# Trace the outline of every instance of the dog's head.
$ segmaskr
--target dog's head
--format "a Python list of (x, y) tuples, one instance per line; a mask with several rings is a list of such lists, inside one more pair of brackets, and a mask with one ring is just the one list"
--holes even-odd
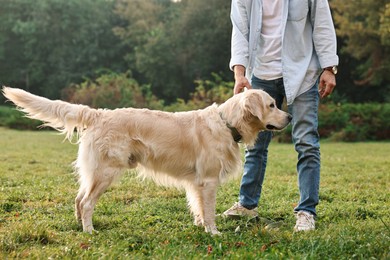
[(281, 130), (285, 128), (290, 122), (292, 118), (291, 115), (279, 109), (278, 108), (274, 99), (267, 93), (261, 90), (252, 90), (254, 89), (243, 92), (243, 100), (242, 104), (243, 108), (244, 116), (247, 120), (252, 121), (259, 127), (259, 130)]
[(220, 106), (220, 112), (228, 123), (236, 129), (242, 137), (242, 141), (248, 145), (253, 145), (257, 137), (259, 131), (266, 130), (278, 131), (286, 127), (292, 119), (291, 115), (277, 108), (275, 100), (267, 93), (261, 90), (252, 90), (254, 89), (235, 95)]

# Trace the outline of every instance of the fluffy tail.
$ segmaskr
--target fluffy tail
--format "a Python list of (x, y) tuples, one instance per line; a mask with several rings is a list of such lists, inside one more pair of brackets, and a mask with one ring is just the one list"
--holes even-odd
[(66, 135), (66, 138), (71, 141), (75, 128), (79, 134), (80, 133), (94, 122), (100, 115), (101, 111), (82, 105), (71, 104), (63, 101), (57, 100), (53, 101), (43, 97), (37, 96), (23, 90), (14, 88), (4, 87), (2, 90), (5, 97), (13, 102), (22, 112), (26, 113), (28, 118), (37, 119), (43, 121), (45, 126), (49, 126), (57, 130)]

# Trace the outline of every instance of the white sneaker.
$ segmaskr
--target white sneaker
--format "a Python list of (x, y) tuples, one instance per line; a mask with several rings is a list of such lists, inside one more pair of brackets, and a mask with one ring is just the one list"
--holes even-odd
[(315, 223), (314, 216), (311, 214), (307, 212), (303, 211), (299, 211), (296, 215), (297, 220), (294, 229), (294, 231), (306, 231), (315, 230)]
[(232, 207), (225, 211), (222, 215), (224, 217), (232, 218), (249, 217), (256, 217), (258, 216), (257, 207), (253, 209), (248, 209), (243, 206), (238, 202), (236, 202)]

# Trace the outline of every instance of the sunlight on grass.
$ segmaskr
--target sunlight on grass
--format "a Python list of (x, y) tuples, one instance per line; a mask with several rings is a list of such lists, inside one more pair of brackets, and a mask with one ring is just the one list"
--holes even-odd
[[(320, 259), (324, 258), (345, 259), (389, 258), (390, 238), (390, 205), (389, 186), (390, 174), (390, 143), (321, 143), (322, 164), (320, 202), (318, 209), (317, 231), (308, 233), (292, 233), (295, 221), (292, 211), (298, 199), (297, 180), (295, 167), (296, 154), (292, 145), (273, 143), (270, 148), (269, 163), (261, 201), (259, 207), (260, 218), (256, 220), (228, 220), (217, 217), (217, 225), (223, 233), (221, 237), (211, 237), (200, 228), (195, 226), (186, 205), (185, 193), (175, 189), (160, 187), (149, 181), (141, 182), (134, 173), (127, 173), (102, 196), (96, 208), (94, 218), (96, 232), (92, 235), (84, 234), (75, 219), (73, 205), (78, 186), (71, 165), (77, 154), (77, 146), (62, 141), (63, 137), (51, 131), (17, 131), (0, 128), (0, 246), (0, 258), (101, 258), (196, 259), (205, 257), (238, 259), (271, 258)], [(240, 179), (225, 183), (218, 191), (217, 204), (217, 213), (221, 213), (233, 204), (237, 199)], [(270, 223), (274, 224), (274, 229), (265, 228)]]

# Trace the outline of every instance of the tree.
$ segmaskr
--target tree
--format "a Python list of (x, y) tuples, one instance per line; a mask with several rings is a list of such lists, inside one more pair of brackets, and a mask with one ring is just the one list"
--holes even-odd
[(6, 0), (0, 0), (1, 9), (0, 32), (0, 76), (2, 83), (27, 89), (51, 97), (59, 97), (61, 89), (72, 83), (78, 83), (85, 77), (92, 77), (100, 70), (105, 69), (126, 71), (125, 64), (123, 58), (123, 47), (118, 39), (112, 32), (112, 28), (121, 22), (113, 12), (114, 1), (98, 0), (69, 0), (65, 1), (59, 0), (16, 0), (12, 1)]
[(218, 73), (225, 79), (232, 80), (232, 74), (228, 67), (230, 58), (230, 43), (231, 33), (230, 10), (230, 1), (222, 0), (211, 1), (205, 0), (199, 0), (195, 1), (187, 0), (182, 2), (182, 7), (179, 19), (171, 28), (174, 30), (172, 39), (178, 46), (178, 62), (182, 71), (184, 82), (187, 82), (187, 92), (193, 92), (195, 86), (194, 84), (195, 80), (199, 80), (212, 79), (212, 73)]
[(347, 54), (354, 58), (355, 62), (350, 64), (354, 81), (357, 86), (369, 86), (370, 90), (364, 92), (372, 96), (365, 96), (366, 99), (373, 99), (379, 101), (390, 101), (390, 75), (388, 72), (390, 69), (390, 5), (387, 0), (358, 0), (354, 1), (332, 0), (331, 5), (335, 22), (337, 26), (337, 33), (342, 39), (345, 44), (342, 48), (342, 54)]
[[(146, 83), (150, 83), (154, 94), (170, 102), (174, 101), (178, 98), (189, 98), (189, 94), (195, 90), (195, 81), (201, 79), (212, 79), (212, 72), (217, 72), (231, 78), (231, 73), (228, 68), (228, 64), (230, 56), (230, 35), (231, 31), (229, 18), (230, 2), (223, 0), (212, 1), (200, 0), (195, 1), (183, 0), (175, 3), (169, 0), (151, 0), (147, 1), (127, 0), (122, 0), (117, 7), (117, 12), (121, 18), (127, 21), (126, 25), (116, 28), (116, 32), (129, 47), (128, 60), (135, 66), (134, 70), (141, 74)], [(135, 8), (139, 12), (134, 12)]]

